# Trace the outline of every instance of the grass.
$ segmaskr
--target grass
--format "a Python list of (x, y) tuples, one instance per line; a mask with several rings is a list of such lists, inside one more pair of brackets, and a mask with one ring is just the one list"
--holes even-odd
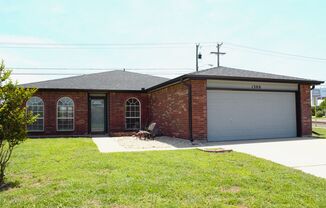
[(197, 150), (163, 151), (103, 154), (98, 151), (90, 139), (80, 138), (76, 139), (38, 139), (28, 140), (15, 150), (7, 174), (8, 181), (15, 185), (7, 190), (0, 191), (0, 207), (7, 207), (145, 207), (269, 207), (326, 207), (326, 180), (264, 160), (236, 152), (222, 154), (208, 153)]
[(326, 138), (326, 128), (320, 128), (314, 127), (313, 130), (313, 132), (315, 132), (318, 134), (314, 134), (312, 135), (320, 138)]

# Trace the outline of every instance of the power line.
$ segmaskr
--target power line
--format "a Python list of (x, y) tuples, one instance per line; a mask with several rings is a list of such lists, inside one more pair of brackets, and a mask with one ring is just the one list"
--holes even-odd
[[(140, 48), (172, 48), (189, 47), (194, 45), (197, 43), (191, 42), (169, 42), (153, 43), (155, 42), (149, 43), (36, 43), (16, 42), (0, 42), (0, 48), (20, 48), (25, 49), (23, 48), (30, 49), (108, 49), (112, 48), (117, 49), (117, 48), (128, 49), (133, 48), (131, 49)], [(209, 45), (215, 43), (213, 42), (202, 42), (203, 45)]]
[[(64, 76), (62, 75), (72, 76), (83, 75), (87, 75), (87, 73), (12, 73), (12, 75), (24, 75), (22, 76), (31, 75), (41, 75), (41, 76), (43, 75), (48, 76), (57, 75)], [(179, 75), (183, 73), (171, 73), (165, 74), (163, 73), (164, 76), (170, 76)], [(154, 74), (152, 73), (151, 73), (152, 75)], [(160, 74), (162, 74), (161, 72)]]
[(265, 56), (276, 57), (286, 59), (291, 59), (300, 61), (313, 62), (318, 62), (322, 63), (325, 61), (321, 60), (316, 60), (303, 58), (292, 56), (287, 56), (280, 54), (274, 54), (266, 52), (261, 51), (249, 50), (245, 49), (247, 48), (242, 48), (231, 46), (225, 46), (225, 48), (228, 48), (238, 50), (247, 50), (246, 52), (250, 53), (257, 54)]
[(195, 70), (192, 68), (123, 68), (119, 67), (119, 68), (112, 67), (108, 68), (104, 67), (99, 68), (93, 67), (88, 68), (72, 67), (19, 67), (11, 66), (9, 67), (5, 67), (7, 68), (15, 70), (88, 70), (92, 71), (92, 70), (96, 71), (103, 70), (109, 70), (107, 71), (114, 70), (126, 70), (139, 71), (158, 70), (166, 70), (171, 71), (169, 70), (176, 71), (184, 71)]
[(237, 44), (231, 43), (226, 43), (226, 44), (241, 48), (245, 48), (246, 49), (260, 51), (268, 53), (277, 54), (288, 56), (298, 57), (299, 58), (312, 59), (322, 61), (326, 61), (326, 58), (324, 58), (308, 56), (301, 55), (289, 53), (277, 51), (272, 50), (262, 49), (254, 47)]
[(182, 48), (191, 46), (195, 43), (187, 42), (174, 42), (152, 43), (35, 43), (13, 42), (0, 42), (0, 48), (6, 48), (29, 49), (136, 49), (143, 48), (141, 49), (154, 48)]
[(114, 49), (161, 49), (180, 48), (189, 48), (189, 46), (105, 46), (91, 47), (87, 47), (67, 46), (1, 46), (0, 44), (0, 48), (7, 49), (56, 49), (60, 50), (59, 49), (65, 50), (63, 49), (73, 49), (77, 50), (82, 49), (82, 50), (87, 49), (101, 49), (105, 50)]
[(48, 75), (46, 76), (51, 75), (49, 76), (54, 75), (67, 75), (71, 76), (78, 75), (83, 75), (85, 74), (77, 73), (72, 74), (74, 73), (12, 73), (12, 75), (25, 75), (23, 76), (28, 75)]
[[(34, 45), (41, 46), (144, 46), (163, 45), (192, 45), (195, 43), (191, 42), (160, 42), (138, 43), (35, 43), (17, 42), (0, 42), (0, 45), (17, 45), (36, 46)], [(205, 42), (208, 43), (214, 43), (212, 42)]]
[[(191, 46), (191, 47), (197, 43), (193, 42), (169, 42), (135, 43), (37, 43), (15, 42), (0, 42), (0, 48), (25, 49), (85, 49), (145, 49), (162, 48), (160, 49), (169, 48), (183, 48)], [(322, 61), (326, 61), (326, 58), (309, 56), (284, 52), (258, 48), (250, 46), (228, 42), (225, 43), (229, 45), (236, 47), (250, 50), (259, 51), (267, 53), (266, 55), (270, 54), (274, 54), (293, 57), (305, 59), (315, 60)], [(215, 42), (200, 42), (201, 44), (207, 46), (212, 46)]]
[[(0, 45), (27, 46), (153, 46), (180, 45), (189, 45), (193, 46), (198, 42), (157, 42), (129, 43), (41, 43), (33, 42), (35, 43), (27, 42), (0, 42)], [(216, 43), (216, 41), (198, 41), (203, 45), (211, 45)]]
[[(146, 71), (147, 74), (154, 74), (159, 72), (159, 74), (166, 75), (178, 75), (186, 73), (188, 73), (194, 70), (195, 69), (189, 68), (108, 68), (102, 67), (104, 68), (99, 68), (89, 67), (91, 68), (79, 67), (75, 68), (71, 67), (6, 67), (15, 70), (13, 71), (20, 70), (34, 70), (41, 71), (39, 70), (60, 71), (96, 71), (100, 72), (102, 71), (123, 70), (127, 70), (131, 72), (136, 71)], [(85, 75), (89, 73), (55, 73), (47, 72), (49, 73), (43, 72), (13, 72), (12, 75), (47, 75), (51, 76), (52, 75), (65, 75), (69, 76), (80, 75)], [(151, 73), (147, 71), (152, 70)]]

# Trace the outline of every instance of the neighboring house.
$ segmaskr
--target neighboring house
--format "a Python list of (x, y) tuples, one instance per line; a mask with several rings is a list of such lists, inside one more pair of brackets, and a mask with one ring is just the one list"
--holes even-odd
[(316, 89), (318, 88), (313, 89), (311, 95), (311, 105), (313, 106), (317, 105), (318, 107), (323, 101), (326, 97), (326, 88), (324, 87), (319, 87), (321, 88)]
[(26, 87), (35, 87), (39, 89), (35, 96), (27, 102), (29, 109), (40, 115), (36, 123), (28, 127), (31, 136), (79, 136), (99, 134), (106, 135), (120, 135), (144, 128), (151, 122), (156, 122), (161, 134), (188, 139), (205, 139), (213, 141), (305, 136), (312, 134), (310, 103), (310, 90), (315, 85), (321, 84), (321, 81), (312, 80), (223, 67), (218, 67), (187, 74), (170, 80), (164, 78), (124, 71), (112, 71), (33, 83), (22, 85)]

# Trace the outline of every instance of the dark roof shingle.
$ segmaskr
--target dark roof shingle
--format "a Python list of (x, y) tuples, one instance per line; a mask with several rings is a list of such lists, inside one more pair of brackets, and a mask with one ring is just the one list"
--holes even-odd
[(253, 71), (219, 66), (221, 67), (217, 67), (186, 74), (170, 80), (166, 78), (137, 73), (118, 70), (84, 75), (53, 80), (31, 83), (21, 85), (24, 87), (34, 87), (40, 89), (62, 89), (85, 90), (106, 90), (129, 91), (139, 91), (143, 89), (152, 90), (187, 78), (204, 79), (238, 80), (251, 81), (261, 81), (274, 82), (295, 83), (318, 84), (324, 83), (322, 81), (273, 74)]
[(324, 83), (322, 81), (314, 80), (288, 76), (280, 75), (273, 74), (260, 72), (247, 70), (233, 68), (220, 66), (221, 67), (216, 67), (203, 70), (196, 72), (189, 73), (167, 81), (152, 87), (147, 90), (153, 90), (164, 86), (170, 84), (174, 83), (183, 79), (188, 79), (186, 78), (195, 79), (214, 79), (227, 80), (250, 81), (274, 82), (293, 83), (318, 84)]
[(200, 71), (187, 74), (186, 75), (186, 76), (193, 77), (206, 77), (226, 79), (237, 79), (242, 80), (240, 79), (247, 80), (245, 79), (252, 80), (268, 80), (272, 81), (275, 80), (287, 82), (287, 81), (292, 82), (296, 82), (301, 83), (299, 82), (316, 83), (322, 83), (322, 81), (307, 79), (300, 78), (296, 77), (280, 75), (268, 73), (239, 69), (226, 67), (220, 66), (221, 67), (216, 67)]
[(115, 71), (110, 71), (98, 73), (84, 75), (65, 78), (46, 81), (37, 82), (25, 84), (22, 84), (23, 87), (32, 87), (40, 89), (67, 89), (90, 90), (133, 90), (138, 91), (143, 88), (147, 89), (156, 85), (164, 82), (168, 80), (167, 78), (160, 77), (144, 74), (124, 71), (118, 70), (113, 70)]

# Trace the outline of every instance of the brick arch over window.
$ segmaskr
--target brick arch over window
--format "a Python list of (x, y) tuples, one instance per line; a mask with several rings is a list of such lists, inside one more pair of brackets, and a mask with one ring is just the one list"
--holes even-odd
[(137, 130), (141, 128), (141, 105), (140, 101), (136, 98), (132, 97), (132, 98), (127, 99), (125, 103), (125, 128), (128, 130)]
[(33, 115), (37, 115), (38, 116), (35, 122), (34, 123), (27, 126), (27, 130), (30, 132), (39, 132), (44, 131), (44, 104), (43, 100), (39, 97), (35, 96), (32, 96), (26, 103), (27, 111), (33, 113)]
[(75, 108), (74, 101), (69, 97), (61, 97), (57, 102), (57, 131), (74, 131), (74, 123), (75, 117), (74, 119), (75, 112), (74, 114)]

